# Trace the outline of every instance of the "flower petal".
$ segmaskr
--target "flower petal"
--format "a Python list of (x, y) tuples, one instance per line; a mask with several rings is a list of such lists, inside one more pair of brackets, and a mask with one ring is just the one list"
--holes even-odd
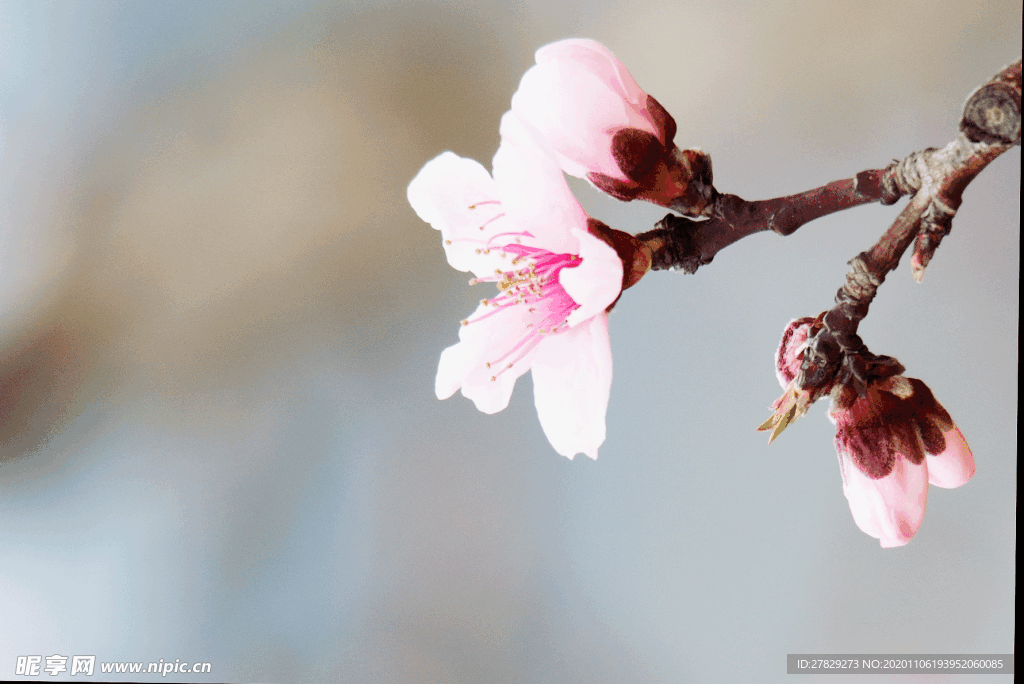
[[(560, 166), (567, 174), (584, 178), (593, 171), (619, 180), (628, 180), (613, 157), (611, 141), (614, 132), (627, 126), (630, 119), (625, 104), (602, 83), (591, 75), (583, 74), (575, 78), (563, 65), (556, 68), (535, 66), (526, 72), (512, 100), (513, 111), (536, 132), (536, 136), (549, 141), (554, 149)], [(595, 104), (592, 109), (575, 105), (583, 102)]]
[(975, 471), (975, 465), (972, 452), (959, 429), (954, 426), (951, 430), (945, 431), (943, 435), (946, 446), (944, 451), (939, 454), (927, 456), (929, 483), (942, 488), (956, 488), (967, 482), (973, 475)]
[(513, 111), (552, 146), (563, 169), (571, 175), (584, 178), (593, 171), (620, 180), (627, 180), (612, 154), (611, 137), (622, 128), (636, 128), (659, 136), (660, 132), (647, 109), (647, 94), (639, 88), (629, 73), (607, 48), (595, 41), (578, 39), (557, 42), (541, 48), (536, 55), (537, 65), (528, 70), (512, 100)]
[(451, 152), (444, 152), (426, 164), (407, 187), (407, 199), (420, 218), (440, 230), (445, 241), (444, 248), (450, 265), (460, 271), (471, 271), (478, 276), (491, 276), (497, 268), (507, 268), (507, 263), (501, 259), (500, 250), (487, 251), (488, 243), (494, 236), (517, 230), (504, 215), (496, 184), (484, 167), (474, 160), (459, 157)]
[(578, 453), (583, 453), (596, 460), (599, 446), (605, 441), (605, 421), (612, 376), (612, 362), (606, 314), (601, 313), (583, 324), (562, 333), (547, 336), (539, 346), (533, 361), (533, 375), (535, 402), (541, 425), (550, 442), (557, 452), (571, 459)]
[(574, 229), (586, 230), (587, 216), (569, 188), (551, 150), (537, 141), (510, 111), (502, 117), (500, 126), (501, 143), (493, 161), (495, 183), (502, 199), (505, 211), (519, 229), (530, 233), (536, 240), (532, 242), (524, 239), (524, 243), (542, 247), (554, 253), (577, 253), (577, 241), (570, 231)]
[(625, 67), (606, 46), (592, 39), (566, 39), (546, 45), (538, 49), (535, 54), (535, 61), (540, 65), (559, 60), (567, 60), (584, 65), (587, 70), (600, 78), (614, 89), (625, 100), (636, 105), (641, 105), (645, 103), (647, 95), (638, 85)]
[(927, 501), (928, 479), (928, 468), (926, 464), (914, 465), (901, 456), (897, 457), (892, 472), (883, 478), (874, 479), (862, 472), (855, 464), (849, 454), (839, 450), (840, 465), (843, 481), (843, 489), (856, 524), (865, 533), (880, 540), (881, 547), (886, 548), (905, 545), (914, 536), (924, 517)]
[(579, 256), (583, 259), (579, 266), (563, 269), (559, 274), (559, 282), (569, 295), (580, 307), (572, 312), (567, 319), (569, 326), (576, 326), (603, 311), (618, 297), (621, 291), (623, 268), (621, 259), (613, 248), (603, 241), (588, 232), (575, 230), (573, 232), (579, 243)]
[(450, 397), (461, 388), (464, 379), (476, 362), (476, 358), (465, 344), (461, 342), (446, 348), (442, 351), (435, 380), (435, 393), (438, 399), (443, 400)]
[(515, 346), (530, 335), (530, 323), (534, 320), (527, 307), (513, 306), (498, 310), (482, 303), (469, 319), (469, 324), (460, 327), (460, 343), (445, 349), (442, 353), (435, 382), (435, 391), (439, 399), (446, 399), (461, 387), (463, 395), (472, 400), (481, 412), (492, 414), (503, 410), (508, 404), (516, 379), (529, 370), (536, 350), (527, 342), (516, 350)]

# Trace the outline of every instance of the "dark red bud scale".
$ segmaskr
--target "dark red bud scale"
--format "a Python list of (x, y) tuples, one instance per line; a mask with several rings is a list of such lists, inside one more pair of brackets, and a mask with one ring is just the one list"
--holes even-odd
[(589, 231), (614, 249), (623, 263), (623, 272), (622, 289), (625, 290), (634, 285), (650, 270), (652, 259), (650, 248), (642, 241), (630, 234), (612, 228), (597, 219), (589, 218), (588, 223)]

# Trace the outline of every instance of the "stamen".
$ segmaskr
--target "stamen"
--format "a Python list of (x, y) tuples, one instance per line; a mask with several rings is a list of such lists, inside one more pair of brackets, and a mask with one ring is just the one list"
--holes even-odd
[(522, 341), (524, 342), (529, 341), (530, 343), (504, 368), (496, 374), (496, 376), (511, 368), (528, 354), (540, 343), (541, 339), (538, 335), (532, 335)]
[(488, 220), (478, 228), (483, 231), (485, 227), (494, 221), (505, 216), (504, 211)]
[(489, 317), (497, 313), (502, 309), (517, 304), (516, 300), (499, 305), (495, 305), (497, 309), (473, 319), (467, 319), (463, 321), (463, 325), (467, 325), (470, 323), (476, 323)]
[[(480, 246), (476, 253), (487, 254), (493, 249), (500, 249), (502, 258), (512, 255), (511, 263), (515, 268), (505, 271), (495, 268), (492, 276), (473, 278), (469, 283), (494, 282), (498, 290), (497, 296), (480, 300), (486, 311), (471, 319), (464, 319), (461, 324), (477, 323), (509, 307), (523, 305), (528, 307), (516, 319), (523, 335), (501, 355), (485, 363), (486, 368), (491, 369), (500, 363), (504, 366), (491, 377), (493, 381), (525, 357), (548, 335), (565, 333), (567, 316), (579, 307), (564, 290), (556, 277), (563, 268), (577, 267), (582, 260), (576, 254), (556, 254), (541, 248), (523, 245), (517, 241), (520, 236), (534, 237), (526, 232), (516, 233), (508, 232), (484, 241), (476, 241)], [(503, 245), (497, 240), (501, 237), (517, 239)]]

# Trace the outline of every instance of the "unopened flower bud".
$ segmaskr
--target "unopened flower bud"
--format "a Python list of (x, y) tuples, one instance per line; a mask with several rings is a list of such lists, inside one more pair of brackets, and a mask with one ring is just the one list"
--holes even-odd
[(909, 542), (919, 528), (925, 512), (929, 483), (944, 488), (959, 487), (973, 476), (975, 469), (973, 456), (965, 440), (945, 409), (937, 402), (929, 388), (921, 380), (895, 375), (869, 384), (863, 396), (845, 383), (833, 389), (829, 417), (836, 426), (835, 445), (839, 455), (844, 490), (855, 521), (862, 531), (878, 539), (883, 547), (901, 546)]
[(564, 171), (571, 175), (587, 179), (599, 189), (621, 200), (643, 199), (692, 216), (700, 216), (714, 199), (710, 157), (699, 150), (678, 150), (675, 144), (676, 122), (660, 103), (641, 89), (627, 70), (606, 47), (592, 40), (572, 39), (549, 44), (536, 51), (536, 66), (528, 70), (512, 100), (512, 111), (552, 147)]

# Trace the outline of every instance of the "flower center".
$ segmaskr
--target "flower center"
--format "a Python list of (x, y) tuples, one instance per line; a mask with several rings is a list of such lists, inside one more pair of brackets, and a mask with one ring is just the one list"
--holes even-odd
[(557, 254), (544, 249), (520, 244), (521, 237), (533, 237), (529, 232), (507, 232), (491, 236), (476, 252), (487, 255), (497, 250), (502, 258), (511, 257), (508, 270), (496, 269), (493, 276), (474, 278), (469, 283), (493, 282), (497, 285), (498, 295), (481, 301), (490, 311), (462, 321), (463, 325), (476, 324), (498, 313), (518, 306), (522, 316), (513, 318), (516, 323), (525, 322), (525, 332), (509, 330), (510, 335), (503, 340), (510, 345), (506, 349), (495, 350), (499, 353), (484, 365), (489, 369), (502, 365), (491, 377), (492, 381), (530, 353), (546, 335), (562, 333), (567, 329), (565, 322), (569, 314), (580, 306), (569, 295), (559, 282), (559, 273), (564, 268), (575, 268), (583, 260), (576, 254)]

